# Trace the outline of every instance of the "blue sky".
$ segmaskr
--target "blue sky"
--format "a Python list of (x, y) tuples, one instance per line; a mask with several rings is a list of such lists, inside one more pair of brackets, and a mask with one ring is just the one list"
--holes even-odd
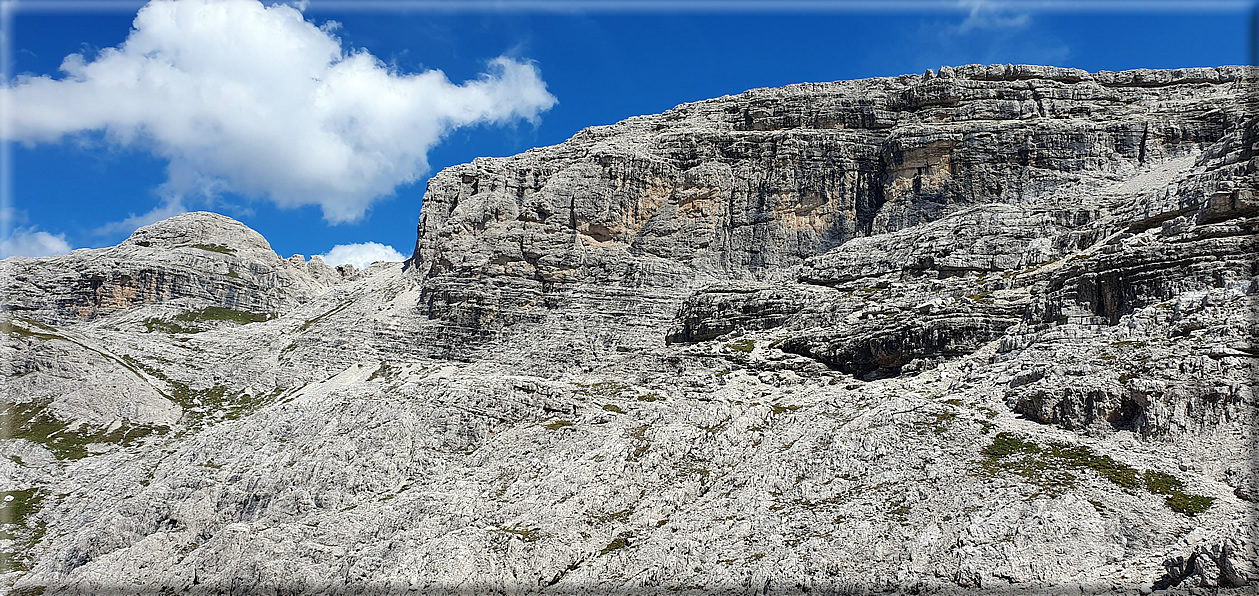
[[(113, 245), (145, 221), (182, 210), (213, 210), (238, 219), (262, 233), (281, 255), (326, 253), (336, 245), (382, 242), (409, 257), (426, 180), (441, 169), (482, 156), (502, 156), (561, 142), (583, 128), (668, 109), (681, 103), (785, 84), (917, 73), (946, 64), (1037, 63), (1101, 70), (1211, 66), (1252, 62), (1254, 2), (1129, 3), (965, 2), (795, 2), (789, 10), (772, 3), (691, 2), (672, 10), (669, 3), (621, 2), (614, 4), (546, 2), (454, 5), (429, 2), (380, 2), (366, 9), (344, 2), (311, 0), (299, 11), (240, 2), (221, 24), (189, 22), (190, 12), (148, 10), (146, 20), (136, 20), (143, 2), (92, 3), (28, 0), (5, 13), (6, 123), (9, 157), (3, 240), (6, 255)], [(101, 82), (132, 75), (135, 64), (175, 66), (155, 85), (174, 90), (164, 100)], [(299, 42), (279, 49), (264, 45), (278, 35), (266, 27), (280, 27)], [(320, 73), (288, 86), (284, 73), (305, 68)], [(233, 62), (220, 45), (229, 36), (246, 55)], [(306, 114), (313, 97), (323, 98), (319, 115)], [(420, 75), (438, 69), (449, 83)], [(318, 88), (297, 83), (319, 78)], [(205, 106), (188, 106), (210, 94)], [(130, 49), (115, 50), (131, 36)]]

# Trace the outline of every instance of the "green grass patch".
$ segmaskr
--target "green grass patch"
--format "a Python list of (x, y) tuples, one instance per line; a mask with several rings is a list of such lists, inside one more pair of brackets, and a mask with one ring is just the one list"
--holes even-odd
[(890, 508), (887, 513), (892, 516), (904, 519), (912, 510), (909, 505), (901, 504), (897, 506)]
[(175, 322), (152, 318), (147, 318), (143, 323), (148, 334), (156, 330), (170, 334), (189, 334), (200, 333), (202, 330), (196, 327), (186, 327)]
[(0, 320), (0, 332), (16, 337), (23, 338), (33, 338), (41, 340), (67, 340), (63, 337), (54, 333), (46, 333), (41, 331), (37, 331), (32, 328), (48, 331), (56, 331), (53, 328), (36, 322), (23, 319)]
[(6, 438), (29, 440), (46, 448), (59, 460), (78, 460), (90, 455), (89, 444), (112, 444), (126, 447), (134, 445), (141, 439), (153, 434), (162, 434), (169, 431), (167, 426), (133, 424), (126, 420), (113, 429), (95, 425), (80, 424), (71, 428), (69, 422), (56, 417), (48, 409), (49, 401), (16, 403), (5, 401), (0, 407), (0, 427), (6, 429)]
[(265, 321), (275, 317), (273, 313), (257, 313), (232, 309), (216, 306), (211, 306), (200, 310), (183, 312), (177, 315), (170, 321), (154, 318), (147, 318), (143, 323), (147, 332), (159, 331), (172, 334), (192, 334), (204, 331), (197, 323), (225, 321), (246, 324)]
[(0, 491), (0, 523), (6, 524), (27, 525), (29, 516), (39, 510), (44, 495), (36, 488), (15, 491)]
[(627, 461), (639, 461), (650, 448), (651, 443), (646, 434), (651, 427), (647, 425), (642, 425), (626, 433), (627, 437), (634, 439), (635, 445), (633, 449), (626, 457)]
[(940, 435), (946, 432), (957, 417), (957, 413), (950, 410), (946, 410), (932, 413), (928, 415), (930, 419), (926, 423), (927, 428), (934, 434)]
[(542, 534), (539, 528), (531, 528), (529, 529), (513, 527), (509, 528), (503, 527), (499, 527), (498, 531), (505, 534), (516, 537), (525, 542), (536, 542), (542, 538)]
[(262, 322), (274, 317), (271, 313), (257, 313), (216, 306), (211, 306), (200, 310), (181, 313), (175, 317), (176, 321), (192, 322), (213, 321), (229, 321), (244, 324)]
[(1152, 494), (1166, 495), (1165, 505), (1174, 511), (1191, 516), (1204, 512), (1213, 502), (1213, 498), (1185, 493), (1183, 483), (1171, 474), (1150, 470), (1142, 471), (1107, 456), (1094, 453), (1088, 447), (1054, 443), (1043, 447), (1003, 431), (994, 437), (993, 442), (982, 450), (981, 468), (986, 474), (1013, 473), (1055, 495), (1074, 487), (1077, 482), (1076, 472), (1091, 470), (1100, 477), (1128, 491), (1143, 489)]
[(632, 513), (632, 509), (627, 508), (619, 511), (597, 515), (593, 518), (596, 523), (603, 524), (616, 522), (617, 523), (623, 523), (627, 521)]
[(591, 397), (618, 397), (624, 393), (632, 391), (632, 387), (628, 384), (617, 382), (608, 381), (590, 384), (574, 383), (575, 389), (572, 391), (576, 394)]
[(176, 380), (128, 355), (123, 355), (124, 363), (166, 383), (170, 393), (162, 392), (163, 396), (180, 405), (184, 412), (183, 422), (190, 428), (196, 428), (217, 420), (237, 420), (276, 400), (286, 389), (277, 387), (267, 394), (230, 393), (226, 386), (216, 384), (209, 387), (198, 389)]
[(223, 244), (190, 244), (189, 247), (216, 253), (230, 255), (235, 255), (236, 250)]
[(1170, 509), (1179, 513), (1192, 517), (1204, 512), (1210, 507), (1214, 500), (1213, 498), (1204, 496), (1180, 493), (1167, 497), (1164, 504)]
[(1142, 486), (1138, 470), (1130, 466), (1116, 461), (1108, 456), (1094, 454), (1089, 448), (1081, 446), (1069, 446), (1061, 444), (1051, 444), (1047, 452), (1048, 456), (1061, 462), (1064, 466), (1074, 469), (1091, 469), (1100, 476), (1125, 489), (1134, 490)]
[(991, 304), (994, 302), (991, 296), (994, 291), (987, 291), (981, 293), (967, 296), (967, 298), (977, 303), (986, 304)]
[(755, 341), (751, 339), (734, 340), (726, 344), (726, 347), (737, 352), (750, 353), (755, 349)]
[(544, 425), (544, 429), (545, 428), (552, 431), (556, 431), (566, 427), (574, 426), (573, 422), (566, 420), (557, 420), (548, 424)]
[(1182, 482), (1178, 479), (1170, 474), (1156, 471), (1146, 471), (1143, 475), (1143, 480), (1147, 490), (1153, 494), (1173, 495), (1183, 491), (1184, 487)]
[(44, 496), (43, 492), (36, 488), (14, 491), (0, 491), (0, 522), (3, 526), (6, 538), (13, 541), (10, 545), (0, 551), (0, 573), (21, 572), (28, 571), (33, 561), (31, 551), (45, 535), (47, 525), (42, 521), (34, 521), (34, 515), (41, 507)]
[(1155, 494), (1166, 495), (1165, 504), (1169, 509), (1190, 516), (1194, 516), (1207, 510), (1213, 502), (1214, 498), (1185, 493), (1183, 482), (1171, 474), (1146, 470), (1142, 478), (1147, 491)]
[(779, 415), (784, 413), (791, 412), (802, 409), (804, 407), (799, 405), (795, 405), (783, 406), (776, 403), (771, 404), (771, 410), (774, 415)]
[(391, 366), (387, 363), (382, 363), (379, 368), (372, 372), (367, 380), (370, 381), (380, 378), (386, 381), (390, 381), (396, 378), (400, 372), (401, 368)]
[(325, 318), (339, 312), (349, 306), (349, 302), (343, 303), (315, 317), (304, 322), (298, 331), (305, 331)]
[(627, 412), (619, 407), (613, 404), (606, 404), (602, 406), (602, 410), (611, 412), (619, 414), (624, 414)]
[(1053, 259), (1021, 271), (1008, 271), (1001, 277), (1006, 278), (1028, 275), (1035, 272), (1041, 268), (1058, 262), (1062, 259)]
[(634, 536), (632, 532), (622, 532), (616, 537), (606, 546), (601, 550), (598, 556), (604, 556), (614, 551), (629, 547)]
[(1002, 432), (995, 436), (992, 443), (984, 448), (981, 453), (991, 461), (999, 460), (1014, 454), (1035, 454), (1040, 452), (1040, 448), (1036, 443), (1023, 440), (1012, 433)]
[(55, 332), (58, 330), (52, 326), (48, 325), (32, 319), (16, 317), (12, 319), (12, 320), (37, 329), (50, 332)]

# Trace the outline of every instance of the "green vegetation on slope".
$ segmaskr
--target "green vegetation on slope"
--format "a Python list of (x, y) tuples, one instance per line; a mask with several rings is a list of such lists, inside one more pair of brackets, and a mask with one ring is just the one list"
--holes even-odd
[(315, 317), (304, 322), (298, 331), (305, 331), (325, 318), (334, 314), (344, 309), (351, 304), (347, 302), (339, 305)]
[(48, 409), (49, 401), (16, 403), (5, 401), (0, 406), (0, 424), (9, 439), (25, 439), (43, 446), (60, 460), (71, 460), (80, 459), (90, 454), (88, 446), (94, 443), (131, 446), (144, 437), (169, 431), (167, 426), (133, 424), (125, 420), (114, 428), (83, 424), (72, 426), (67, 421), (57, 418)]
[(1143, 488), (1153, 494), (1166, 495), (1165, 505), (1176, 512), (1191, 516), (1207, 511), (1214, 498), (1185, 493), (1183, 483), (1170, 474), (1147, 470), (1143, 472), (1106, 456), (1093, 453), (1088, 447), (1054, 443), (1042, 447), (1008, 432), (1003, 432), (995, 436), (991, 444), (982, 449), (983, 460), (979, 462), (982, 470), (989, 475), (1003, 472), (1015, 474), (1053, 494), (1060, 494), (1076, 486), (1076, 471), (1091, 470), (1101, 477), (1129, 491)]
[(206, 251), (229, 255), (233, 255), (236, 253), (235, 249), (222, 244), (191, 244), (190, 247)]
[(185, 413), (183, 421), (189, 428), (195, 428), (213, 420), (235, 420), (249, 414), (263, 406), (274, 401), (284, 392), (284, 388), (277, 387), (269, 394), (261, 394), (253, 395), (246, 393), (229, 394), (226, 386), (216, 384), (204, 389), (196, 389), (176, 380), (130, 356), (124, 355), (123, 360), (130, 365), (168, 384), (170, 392), (163, 395), (183, 408)]
[(276, 315), (269, 313), (257, 313), (216, 306), (211, 306), (199, 310), (180, 313), (171, 322), (150, 317), (144, 321), (146, 332), (151, 332), (155, 330), (177, 334), (190, 334), (205, 331), (195, 323), (225, 321), (246, 324), (267, 321)]
[(46, 529), (45, 522), (33, 520), (34, 515), (40, 508), (44, 494), (35, 488), (15, 491), (0, 491), (0, 534), (0, 538), (14, 541), (0, 551), (0, 573), (8, 573), (18, 571), (28, 571), (31, 563), (30, 551), (44, 536)]
[(207, 321), (230, 321), (245, 324), (266, 321), (274, 316), (268, 313), (255, 313), (247, 311), (236, 310), (217, 306), (211, 306), (200, 310), (181, 313), (175, 317), (176, 321), (194, 322)]
[(33, 329), (41, 329), (47, 331), (56, 331), (51, 327), (28, 320), (16, 318), (11, 320), (0, 320), (0, 332), (19, 338), (33, 338), (43, 340), (56, 340), (54, 339), (67, 340), (62, 336), (53, 333), (45, 333)]

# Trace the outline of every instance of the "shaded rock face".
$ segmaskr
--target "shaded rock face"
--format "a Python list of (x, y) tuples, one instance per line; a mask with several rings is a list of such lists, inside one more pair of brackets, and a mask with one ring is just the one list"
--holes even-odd
[(0, 263), (4, 294), (3, 491), (0, 581), (19, 593), (679, 593), (1014, 593), (1253, 589), (1259, 576), (1254, 540), (1257, 300), (1255, 68), (1107, 73), (1029, 66), (967, 66), (910, 76), (755, 90), (583, 131), (564, 144), (446, 169), (429, 182), (412, 259), (351, 272), (274, 254), (258, 234), (221, 215), (189, 213), (142, 229), (118, 247)]

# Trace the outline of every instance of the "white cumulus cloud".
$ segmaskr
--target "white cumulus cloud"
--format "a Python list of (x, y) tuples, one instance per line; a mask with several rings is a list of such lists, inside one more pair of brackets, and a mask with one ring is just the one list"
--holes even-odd
[(317, 255), (326, 263), (333, 266), (348, 264), (354, 265), (357, 269), (364, 269), (378, 261), (388, 261), (397, 262), (404, 261), (406, 257), (390, 246), (374, 242), (361, 243), (335, 246), (325, 254)]
[(64, 254), (70, 252), (71, 248), (65, 239), (65, 234), (52, 235), (46, 232), (37, 230), (33, 227), (14, 229), (9, 237), (0, 242), (0, 259), (12, 256), (39, 257)]
[(466, 125), (533, 120), (556, 103), (533, 64), (502, 57), (490, 61), (482, 77), (455, 85), (438, 69), (411, 74), (400, 73), (364, 50), (346, 50), (334, 34), (335, 22), (321, 28), (306, 20), (298, 8), (284, 4), (265, 6), (256, 0), (152, 0), (138, 12), (126, 42), (92, 56), (73, 54), (63, 60), (60, 77), (22, 75), (0, 88), (0, 105), (5, 106), (4, 136), (9, 140), (47, 144), (85, 133), (101, 133), (108, 143), (143, 148), (169, 161), (164, 211), (181, 210), (184, 196), (227, 190), (272, 200), (281, 206), (319, 205), (329, 223), (359, 220), (373, 201), (428, 172), (427, 152), (453, 129)]

